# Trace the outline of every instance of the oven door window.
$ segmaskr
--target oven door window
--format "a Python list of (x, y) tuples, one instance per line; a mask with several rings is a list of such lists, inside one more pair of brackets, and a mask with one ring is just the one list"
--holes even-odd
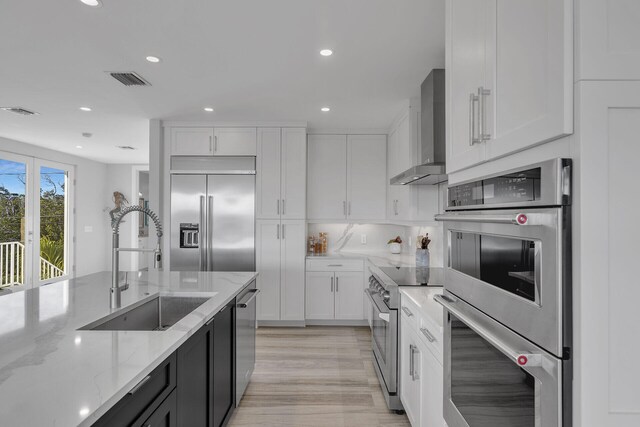
[(470, 427), (534, 427), (536, 415), (536, 396), (537, 380), (517, 365), (451, 313), (451, 400)]
[(372, 304), (373, 308), (372, 327), (372, 337), (374, 344), (383, 360), (379, 361), (386, 365), (387, 363), (387, 357), (386, 352), (388, 339), (389, 329), (389, 324), (379, 317), (380, 312), (375, 306), (375, 304)]
[(451, 231), (451, 241), (450, 268), (458, 271), (528, 300), (538, 302), (537, 287), (537, 280), (539, 268), (537, 254), (540, 243), (532, 240), (505, 237), (490, 235)]

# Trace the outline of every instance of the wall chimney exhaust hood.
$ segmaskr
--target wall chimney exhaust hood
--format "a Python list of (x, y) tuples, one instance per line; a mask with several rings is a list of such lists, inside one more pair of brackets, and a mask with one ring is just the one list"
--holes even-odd
[(448, 180), (446, 173), (445, 128), (445, 69), (433, 69), (421, 85), (421, 139), (419, 149), (421, 163), (390, 179), (390, 185), (436, 185)]

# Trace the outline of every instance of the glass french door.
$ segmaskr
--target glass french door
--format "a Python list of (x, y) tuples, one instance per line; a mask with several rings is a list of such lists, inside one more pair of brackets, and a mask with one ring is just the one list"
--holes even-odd
[(68, 278), (73, 273), (73, 209), (71, 205), (73, 198), (73, 166), (15, 154), (0, 152), (0, 288), (15, 286), (32, 287)]

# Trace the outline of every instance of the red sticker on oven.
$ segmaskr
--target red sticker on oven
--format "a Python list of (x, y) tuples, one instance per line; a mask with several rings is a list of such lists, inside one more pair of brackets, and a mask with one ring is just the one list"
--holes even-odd
[(524, 214), (520, 214), (516, 217), (516, 222), (517, 220), (518, 224), (523, 225), (527, 223), (528, 219), (526, 215)]
[(528, 358), (524, 355), (519, 355), (517, 359), (517, 363), (522, 366), (526, 365), (528, 361)]

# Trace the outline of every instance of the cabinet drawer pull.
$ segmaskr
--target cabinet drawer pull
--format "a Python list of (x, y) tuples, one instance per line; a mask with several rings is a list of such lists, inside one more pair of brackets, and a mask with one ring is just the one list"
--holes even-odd
[(428, 341), (432, 343), (436, 341), (437, 341), (435, 337), (435, 336), (432, 335), (428, 329), (424, 328), (420, 328), (420, 330), (427, 339)]
[(151, 375), (148, 375), (144, 378), (135, 386), (128, 392), (128, 395), (133, 395), (138, 391), (151, 379)]
[(406, 306), (402, 306), (402, 309), (404, 312), (408, 317), (412, 317), (413, 315), (413, 314)]
[(341, 267), (344, 265), (340, 264), (329, 264), (328, 267)]

